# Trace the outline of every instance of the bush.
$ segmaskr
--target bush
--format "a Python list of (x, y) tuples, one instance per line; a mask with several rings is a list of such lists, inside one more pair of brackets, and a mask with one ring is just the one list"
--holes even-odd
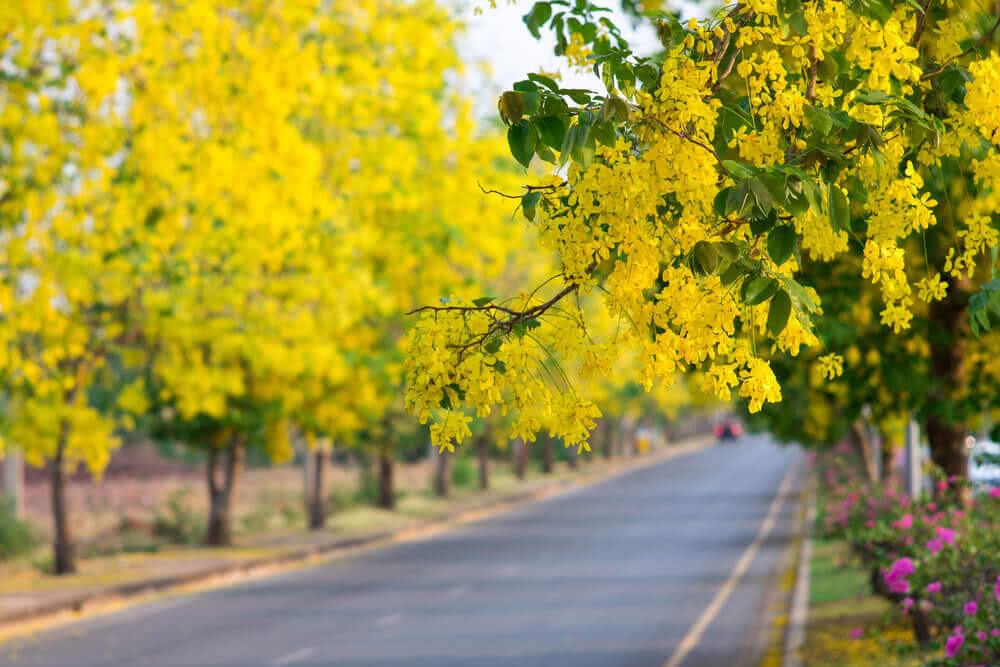
[(175, 544), (192, 544), (199, 543), (204, 537), (206, 527), (204, 518), (191, 509), (188, 500), (191, 492), (191, 488), (183, 488), (171, 492), (167, 499), (165, 512), (157, 511), (153, 521), (153, 534)]
[(889, 484), (874, 488), (851, 472), (851, 466), (841, 459), (823, 471), (830, 500), (823, 508), (819, 527), (826, 535), (844, 538), (870, 571), (873, 591), (899, 604), (902, 611), (912, 617), (916, 638), (924, 643), (934, 643), (945, 655), (931, 663), (938, 665), (1000, 665), (1000, 492), (995, 491), (970, 501), (966, 482), (953, 479), (937, 481), (935, 498), (910, 499)]
[(6, 560), (26, 554), (38, 544), (39, 539), (30, 524), (17, 518), (15, 514), (14, 499), (5, 495), (0, 495), (0, 560)]
[(470, 486), (478, 481), (478, 472), (476, 466), (468, 456), (457, 456), (452, 460), (451, 477), (452, 485), (458, 488)]

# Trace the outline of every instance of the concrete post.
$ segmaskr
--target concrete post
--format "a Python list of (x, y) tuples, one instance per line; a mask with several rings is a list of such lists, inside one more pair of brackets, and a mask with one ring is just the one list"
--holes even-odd
[(920, 440), (919, 426), (915, 420), (911, 419), (908, 423), (905, 430), (906, 464), (906, 488), (909, 495), (913, 498), (917, 498), (921, 494), (923, 485), (922, 475), (923, 449)]

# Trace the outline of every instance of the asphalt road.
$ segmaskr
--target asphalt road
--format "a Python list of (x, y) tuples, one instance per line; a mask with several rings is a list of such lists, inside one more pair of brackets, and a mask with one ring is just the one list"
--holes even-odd
[[(684, 666), (741, 665), (751, 660), (763, 627), (763, 607), (780, 555), (793, 536), (796, 493), (778, 505), (775, 494), (789, 469), (793, 471), (791, 491), (797, 490), (800, 453), (755, 436), (688, 454), (425, 540), (405, 543), (315, 567), (204, 593), (169, 598), (0, 645), (0, 664), (90, 666), (410, 665), (423, 667), (482, 666), (663, 666), (701, 618), (700, 642), (688, 641)], [(737, 579), (731, 575), (753, 543), (745, 573)], [(766, 539), (756, 539), (764, 522), (773, 527)], [(732, 592), (720, 606), (720, 589)]]

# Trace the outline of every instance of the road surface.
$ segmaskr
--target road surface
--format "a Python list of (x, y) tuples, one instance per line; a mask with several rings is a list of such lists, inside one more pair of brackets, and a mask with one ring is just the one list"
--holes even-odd
[[(760, 435), (694, 452), (443, 534), (232, 587), (160, 600), (0, 646), (0, 665), (123, 666), (411, 665), (420, 667), (515, 666), (662, 666), (673, 659), (672, 667), (747, 664), (762, 632), (763, 605), (782, 551), (792, 538), (797, 493), (776, 501), (779, 484), (796, 491), (801, 452), (776, 446)], [(759, 539), (762, 524), (768, 528), (766, 539)]]

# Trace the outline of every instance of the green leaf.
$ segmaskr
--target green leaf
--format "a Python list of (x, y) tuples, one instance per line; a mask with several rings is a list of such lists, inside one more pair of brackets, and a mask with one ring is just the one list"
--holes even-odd
[(758, 178), (753, 178), (747, 181), (752, 192), (758, 208), (765, 214), (769, 213), (773, 206), (773, 200), (766, 186)]
[(502, 120), (509, 125), (517, 124), (524, 115), (524, 101), (521, 93), (514, 91), (507, 91), (502, 94), (498, 103), (498, 109)]
[(537, 204), (540, 199), (541, 195), (540, 191), (527, 192), (522, 196), (521, 201), (522, 211), (527, 219), (534, 221), (535, 217)]
[(507, 370), (506, 366), (504, 362), (497, 360), (493, 365), (494, 371), (502, 375), (505, 375)]
[(854, 101), (861, 104), (869, 104), (867, 105), (881, 104), (891, 99), (891, 96), (881, 91), (869, 91), (859, 95), (854, 98)]
[(723, 285), (727, 287), (737, 281), (745, 272), (745, 268), (741, 262), (732, 262), (721, 275), (720, 279)]
[(528, 74), (528, 79), (544, 86), (555, 92), (559, 92), (559, 88), (556, 82), (551, 78), (547, 76), (535, 73)]
[(522, 118), (519, 123), (508, 128), (508, 142), (511, 152), (517, 161), (525, 167), (529, 167), (534, 152), (537, 140), (537, 134), (534, 125), (527, 120)]
[(559, 93), (570, 97), (576, 104), (584, 105), (589, 103), (591, 94), (590, 91), (583, 89), (561, 89)]
[(539, 28), (547, 22), (551, 15), (551, 6), (549, 2), (536, 2), (531, 11), (523, 17), (523, 21), (531, 33), (536, 39), (540, 38)]
[(829, 189), (829, 212), (832, 228), (836, 231), (850, 231), (850, 215), (848, 199), (842, 190), (835, 185), (831, 185)]
[(484, 306), (488, 304), (493, 301), (495, 297), (491, 296), (484, 296), (486, 297), (481, 297), (473, 300), (472, 302), (475, 306), (480, 307)]
[(714, 212), (720, 217), (726, 218), (727, 214), (727, 202), (731, 191), (735, 189), (732, 185), (719, 191), (714, 199), (713, 206)]
[(799, 36), (805, 36), (808, 32), (808, 24), (806, 21), (802, 10), (801, 9), (788, 16), (788, 22), (789, 24)]
[(540, 92), (534, 91), (521, 92), (524, 105), (524, 113), (527, 115), (533, 115), (539, 113), (541, 97)]
[(702, 273), (706, 275), (711, 275), (719, 268), (720, 258), (718, 253), (711, 243), (704, 241), (700, 241), (693, 246), (692, 255), (696, 267)]
[(617, 138), (616, 129), (613, 123), (609, 122), (603, 122), (594, 124), (592, 132), (597, 141), (608, 147), (614, 147)]
[(723, 167), (735, 178), (742, 179), (748, 179), (755, 176), (756, 172), (752, 167), (734, 160), (723, 160), (722, 163)]
[(823, 109), (812, 105), (808, 105), (803, 108), (804, 116), (811, 127), (819, 134), (824, 136), (830, 133), (833, 126), (833, 118)]
[(773, 210), (767, 215), (762, 217), (752, 218), (750, 222), (750, 227), (751, 233), (755, 236), (759, 236), (765, 233), (773, 227), (777, 219)]
[(791, 301), (789, 296), (784, 290), (778, 290), (770, 301), (767, 323), (768, 329), (772, 335), (776, 337), (786, 328), (791, 311)]
[(522, 80), (514, 83), (512, 87), (514, 91), (522, 92), (537, 93), (538, 89), (537, 85), (533, 82), (529, 80)]
[(741, 289), (741, 297), (744, 304), (750, 306), (758, 305), (768, 300), (778, 290), (778, 282), (773, 277), (762, 275), (758, 276), (745, 282)]
[(563, 120), (556, 116), (542, 116), (534, 119), (541, 139), (544, 144), (556, 150), (561, 149), (566, 132), (566, 126)]
[(483, 347), (484, 351), (489, 354), (496, 354), (499, 350), (502, 344), (502, 339), (498, 336), (494, 336), (487, 341)]
[(792, 225), (785, 224), (774, 227), (768, 235), (767, 242), (767, 246), (768, 254), (777, 266), (780, 266), (786, 262), (791, 255), (794, 248), (796, 236), (794, 228)]

